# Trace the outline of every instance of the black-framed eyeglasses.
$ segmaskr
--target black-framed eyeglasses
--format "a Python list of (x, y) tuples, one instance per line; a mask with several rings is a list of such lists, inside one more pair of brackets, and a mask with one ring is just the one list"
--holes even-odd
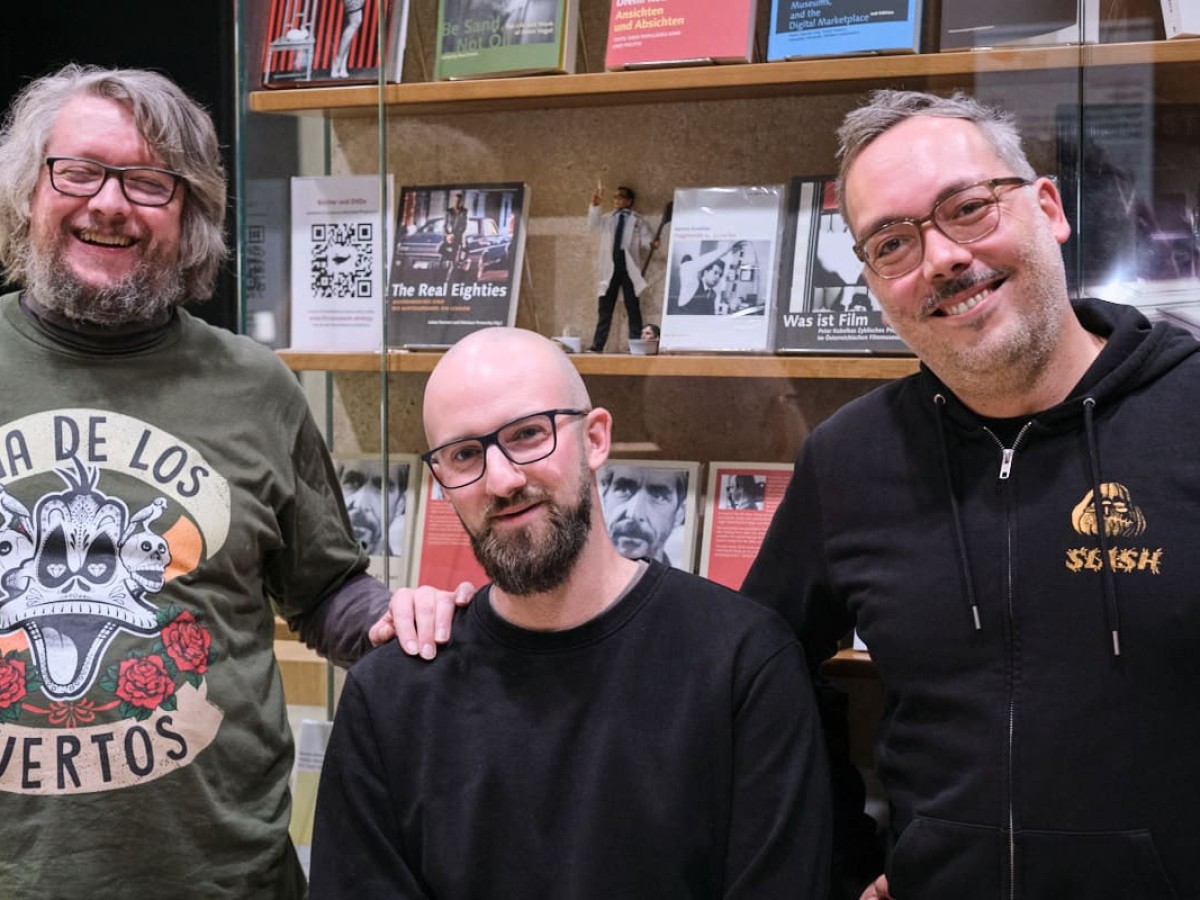
[(894, 279), (912, 272), (921, 264), (924, 254), (924, 225), (931, 224), (949, 239), (961, 245), (978, 241), (995, 231), (1000, 221), (1000, 201), (997, 188), (1029, 186), (1032, 182), (1024, 178), (1011, 176), (990, 179), (971, 184), (945, 196), (936, 202), (927, 216), (918, 219), (904, 218), (883, 224), (854, 245), (855, 255), (882, 279)]
[(487, 448), (492, 445), (497, 446), (507, 459), (517, 465), (527, 465), (545, 459), (555, 452), (557, 445), (557, 416), (586, 416), (590, 410), (582, 409), (560, 408), (530, 414), (508, 422), (489, 434), (457, 440), (438, 446), (420, 456), (444, 489), (451, 490), (468, 486), (483, 477), (486, 467)]
[(179, 184), (185, 178), (180, 174), (163, 168), (143, 166), (119, 167), (107, 165), (91, 159), (71, 157), (46, 157), (46, 164), (49, 170), (51, 186), (59, 193), (74, 197), (89, 198), (99, 193), (110, 176), (116, 177), (126, 199), (133, 204), (150, 207), (160, 207), (171, 203)]

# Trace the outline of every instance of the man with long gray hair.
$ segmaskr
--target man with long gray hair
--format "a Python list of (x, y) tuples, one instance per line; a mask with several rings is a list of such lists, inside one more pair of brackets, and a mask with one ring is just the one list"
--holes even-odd
[(180, 307), (210, 294), (225, 254), (225, 178), (210, 116), (166, 78), (154, 72), (70, 66), (33, 82), (16, 98), (0, 132), (0, 263), (25, 289), (0, 298), (0, 761), (0, 894), (17, 897), (170, 897), (301, 898), (304, 878), (287, 835), (292, 744), (273, 646), (273, 615), (282, 614), (317, 648), (344, 664), (366, 651), (370, 627), (379, 641), (390, 636), (387, 589), (365, 574), (367, 559), (354, 541), (333, 467), (296, 381), (268, 349), (200, 322)]

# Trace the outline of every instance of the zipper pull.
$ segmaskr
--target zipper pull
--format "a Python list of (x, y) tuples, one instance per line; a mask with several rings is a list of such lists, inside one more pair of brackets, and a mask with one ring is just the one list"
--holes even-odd
[(999, 473), (999, 480), (1007, 480), (1010, 476), (1012, 466), (1015, 454), (1015, 445), (1014, 448), (1002, 448), (1002, 461)]

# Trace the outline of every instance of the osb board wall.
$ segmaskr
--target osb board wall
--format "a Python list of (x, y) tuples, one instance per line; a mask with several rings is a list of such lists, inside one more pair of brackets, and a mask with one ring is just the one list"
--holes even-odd
[[(587, 380), (592, 403), (614, 413), (614, 456), (696, 460), (792, 461), (810, 430), (846, 402), (880, 384), (870, 381), (735, 378), (627, 377), (606, 376)], [(381, 382), (377, 374), (338, 374), (333, 380), (333, 416), (334, 448), (339, 452), (381, 452), (379, 433)], [(419, 452), (427, 449), (420, 415), (425, 376), (406, 374), (388, 377), (389, 451), (394, 452)]]

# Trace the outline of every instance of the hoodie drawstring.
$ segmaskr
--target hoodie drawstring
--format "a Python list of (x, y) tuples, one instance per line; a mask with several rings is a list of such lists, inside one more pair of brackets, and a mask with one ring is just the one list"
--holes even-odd
[(933, 397), (938, 414), (938, 427), (937, 431), (947, 489), (950, 505), (961, 574), (965, 588), (967, 602), (969, 606), (976, 633), (982, 631), (981, 620), (972, 575), (966, 551), (966, 545), (958, 502), (951, 473), (951, 467), (945, 432), (945, 424), (943, 416), (946, 401), (944, 396), (939, 393)]
[(1102, 561), (1101, 565), (1102, 587), (1105, 599), (1112, 642), (1113, 657), (1120, 657), (1120, 629), (1119, 606), (1116, 594), (1116, 583), (1111, 559), (1102, 500), (1098, 455), (1093, 416), (1095, 404), (1094, 398), (1088, 396), (1083, 402), (1085, 432), (1092, 480), (1092, 500)]

